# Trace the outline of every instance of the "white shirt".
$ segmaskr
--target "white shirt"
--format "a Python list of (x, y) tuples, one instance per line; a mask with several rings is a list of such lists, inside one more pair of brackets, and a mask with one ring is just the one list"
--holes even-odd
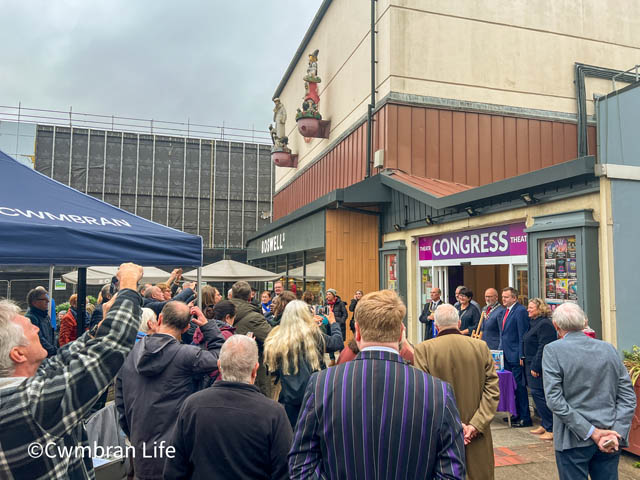
[(383, 351), (396, 354), (397, 355), (399, 355), (399, 351), (395, 349), (389, 347), (379, 346), (369, 346), (361, 350), (361, 352), (370, 351)]

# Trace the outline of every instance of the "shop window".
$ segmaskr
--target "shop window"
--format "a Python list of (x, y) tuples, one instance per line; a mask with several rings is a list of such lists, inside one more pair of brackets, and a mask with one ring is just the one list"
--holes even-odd
[(287, 288), (292, 291), (294, 291), (293, 285), (295, 285), (295, 293), (300, 297), (304, 289), (303, 268), (303, 252), (297, 252), (288, 254), (288, 284)]
[(306, 251), (306, 282), (305, 289), (312, 292), (316, 297), (315, 301), (319, 304), (324, 302), (325, 282), (325, 248), (320, 248)]
[(398, 273), (397, 254), (384, 254), (385, 276), (384, 278), (385, 282), (384, 288), (387, 289), (392, 290), (399, 293), (398, 278)]
[(544, 293), (544, 299), (553, 310), (556, 306), (565, 302), (578, 302), (579, 289), (578, 280), (578, 268), (576, 254), (576, 236), (563, 236), (561, 237), (539, 239), (541, 281), (540, 291)]
[(421, 267), (421, 303), (420, 308), (422, 308), (426, 303), (431, 301), (430, 294), (433, 287), (432, 272), (431, 267)]
[(529, 301), (529, 289), (528, 270), (527, 266), (523, 265), (517, 265), (513, 267), (514, 271), (515, 287), (518, 292), (518, 300), (522, 305), (527, 306)]

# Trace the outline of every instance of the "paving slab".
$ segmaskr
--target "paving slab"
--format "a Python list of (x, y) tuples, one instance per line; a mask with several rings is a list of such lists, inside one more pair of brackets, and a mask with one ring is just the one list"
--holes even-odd
[[(516, 478), (520, 480), (530, 479), (535, 480), (558, 480), (558, 475), (555, 460), (555, 453), (552, 441), (541, 440), (538, 435), (533, 435), (529, 431), (540, 424), (534, 417), (534, 426), (527, 428), (511, 428), (502, 420), (505, 414), (497, 414), (491, 425), (494, 449), (495, 469), (495, 480), (512, 480)], [(640, 457), (623, 452), (620, 459), (619, 474), (619, 480), (640, 480), (640, 468), (633, 467), (635, 463), (640, 461)]]

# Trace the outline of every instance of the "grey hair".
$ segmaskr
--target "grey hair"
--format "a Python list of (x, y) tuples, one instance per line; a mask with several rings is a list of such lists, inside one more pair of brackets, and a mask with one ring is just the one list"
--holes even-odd
[(258, 361), (258, 349), (255, 340), (244, 335), (233, 335), (224, 343), (220, 351), (219, 359), (221, 376), (224, 381), (238, 382), (243, 383), (251, 383), (251, 373), (253, 369)]
[(13, 321), (20, 312), (19, 308), (16, 304), (9, 300), (0, 300), (0, 378), (9, 377), (12, 375), (15, 369), (15, 365), (10, 356), (10, 352), (14, 347), (28, 345), (28, 341), (21, 326)]
[(157, 318), (155, 312), (150, 308), (144, 307), (146, 308), (142, 308), (142, 312), (141, 321), (138, 330), (147, 334), (148, 330), (148, 321), (156, 322)]
[(445, 327), (458, 326), (459, 320), (459, 315), (458, 311), (454, 306), (447, 304), (440, 304), (435, 311), (434, 316), (435, 322), (438, 327)]
[(567, 332), (577, 331), (581, 331), (585, 328), (586, 320), (586, 315), (580, 306), (574, 303), (567, 302), (560, 305), (554, 310), (552, 318), (554, 322), (560, 330)]

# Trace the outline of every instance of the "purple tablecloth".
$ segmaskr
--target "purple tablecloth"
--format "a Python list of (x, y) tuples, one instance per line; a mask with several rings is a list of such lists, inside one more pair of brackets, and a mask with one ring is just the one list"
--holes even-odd
[(497, 372), (499, 379), (500, 398), (497, 411), (502, 412), (509, 412), (516, 417), (517, 414), (515, 398), (516, 383), (512, 372), (505, 370), (499, 370)]

